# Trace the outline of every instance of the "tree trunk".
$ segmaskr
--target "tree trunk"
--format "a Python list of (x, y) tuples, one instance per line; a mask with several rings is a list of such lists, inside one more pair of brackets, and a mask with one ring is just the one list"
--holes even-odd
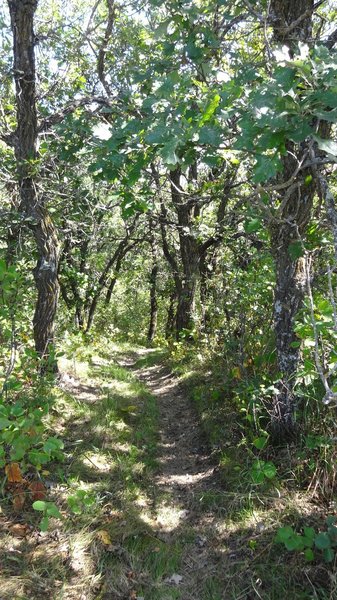
[(175, 308), (177, 297), (177, 293), (175, 288), (170, 294), (169, 303), (167, 314), (167, 318), (165, 330), (165, 339), (168, 340), (172, 338), (176, 329), (176, 317)]
[(56, 231), (45, 207), (45, 200), (38, 191), (35, 172), (38, 158), (37, 149), (37, 124), (36, 101), (35, 65), (33, 22), (38, 0), (8, 0), (13, 38), (14, 74), (16, 92), (17, 114), (17, 127), (15, 137), (15, 154), (17, 165), (20, 199), (19, 210), (27, 221), (35, 239), (38, 253), (38, 261), (33, 273), (38, 294), (33, 322), (35, 346), (39, 356), (45, 361), (48, 357), (50, 348), (54, 345), (54, 326), (59, 292), (58, 275), (59, 246)]
[[(306, 290), (304, 266), (301, 254), (301, 243), (311, 216), (315, 187), (312, 183), (306, 184), (305, 178), (312, 173), (303, 171), (292, 183), (298, 184), (292, 193), (285, 187), (285, 198), (281, 201), (282, 213), (278, 221), (270, 224), (271, 246), (275, 264), (276, 280), (274, 299), (274, 328), (276, 339), (277, 363), (281, 377), (279, 393), (274, 398), (271, 420), (271, 431), (274, 438), (279, 441), (289, 441), (295, 432), (295, 418), (296, 399), (293, 392), (301, 349), (293, 345), (297, 339), (294, 332), (295, 321), (298, 310), (302, 307)], [(270, 10), (275, 39), (279, 42), (287, 45), (291, 54), (299, 41), (310, 41), (312, 34), (312, 13), (314, 4), (313, 0), (272, 0)], [(287, 154), (283, 160), (283, 170), (282, 181), (290, 181), (305, 150), (289, 143), (287, 149)]]
[(157, 297), (157, 293), (158, 265), (158, 261), (157, 252), (153, 230), (153, 223), (150, 218), (150, 239), (152, 262), (152, 267), (150, 277), (150, 318), (148, 334), (147, 338), (149, 342), (153, 342), (157, 331), (158, 307)]
[(314, 9), (315, 0), (272, 0), (270, 7), (270, 16), (273, 27), (275, 39), (279, 42), (287, 44), (291, 50), (295, 46), (297, 41), (309, 42), (312, 38), (312, 16)]
[(183, 272), (182, 276), (181, 287), (178, 291), (178, 302), (176, 324), (177, 338), (183, 330), (193, 330), (195, 322), (195, 301), (198, 283), (200, 278), (199, 263), (199, 246), (192, 230), (194, 215), (194, 204), (189, 202), (183, 198), (180, 192), (180, 170), (177, 169), (171, 173), (171, 190), (172, 200), (178, 216), (180, 250)]

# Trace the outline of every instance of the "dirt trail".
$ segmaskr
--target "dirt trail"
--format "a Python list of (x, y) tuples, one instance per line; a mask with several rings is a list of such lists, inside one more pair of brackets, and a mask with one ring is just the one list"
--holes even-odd
[(163, 539), (172, 544), (177, 543), (182, 544), (183, 550), (182, 567), (176, 577), (172, 578), (172, 584), (179, 586), (180, 595), (175, 597), (185, 600), (192, 600), (227, 598), (231, 597), (223, 595), (224, 591), (212, 591), (213, 582), (221, 577), (221, 561), (224, 549), (220, 540), (219, 517), (202, 502), (206, 494), (213, 498), (221, 492), (221, 485), (214, 461), (208, 448), (194, 407), (182, 390), (176, 378), (172, 376), (164, 366), (156, 365), (135, 371), (136, 376), (143, 381), (157, 400), (159, 412), (160, 437), (159, 448), (159, 471), (155, 478), (155, 485), (159, 494), (167, 494), (166, 506), (160, 505), (157, 510), (157, 523)]

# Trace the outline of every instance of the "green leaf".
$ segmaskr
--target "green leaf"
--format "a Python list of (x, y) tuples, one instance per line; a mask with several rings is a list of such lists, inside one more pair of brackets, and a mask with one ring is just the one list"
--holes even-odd
[(45, 464), (50, 461), (50, 457), (47, 453), (43, 452), (33, 449), (28, 453), (28, 457), (30, 461), (33, 465), (38, 466), (44, 464)]
[(12, 424), (8, 419), (4, 418), (0, 418), (0, 430), (6, 429), (8, 427)]
[(54, 452), (54, 451), (63, 449), (64, 445), (62, 441), (59, 439), (55, 437), (51, 437), (46, 440), (46, 441), (43, 447), (44, 451), (47, 452)]
[(284, 542), (285, 546), (288, 551), (299, 551), (303, 549), (303, 545), (301, 536), (295, 533), (294, 536), (291, 537)]
[(337, 158), (337, 142), (332, 141), (334, 140), (329, 140), (323, 139), (315, 135), (313, 136), (320, 150), (321, 150)]
[(43, 501), (38, 500), (34, 502), (33, 505), (32, 504), (34, 510), (41, 511), (45, 511), (46, 507), (47, 507), (47, 503)]
[(202, 58), (203, 56), (203, 51), (200, 47), (196, 46), (196, 45), (194, 41), (189, 41), (186, 45), (185, 49), (188, 56), (193, 60), (198, 60)]
[(318, 534), (315, 538), (315, 545), (318, 549), (322, 550), (330, 548), (331, 544), (330, 539), (328, 534), (323, 532)]
[(314, 529), (314, 528), (305, 526), (304, 529), (304, 533), (305, 537), (306, 537), (311, 540), (314, 540), (316, 533)]
[(45, 516), (41, 519), (40, 524), (40, 529), (42, 532), (46, 532), (48, 530), (49, 522), (48, 516)]
[(175, 137), (168, 142), (159, 150), (159, 154), (161, 157), (165, 165), (169, 167), (173, 167), (178, 164), (179, 160), (178, 156), (176, 154), (176, 150), (178, 145), (178, 141)]
[(55, 504), (54, 503), (50, 503), (47, 507), (47, 515), (50, 516), (61, 519), (62, 517), (62, 516), (59, 510)]
[(304, 552), (304, 556), (306, 561), (310, 562), (314, 560), (314, 553), (312, 549), (310, 548), (306, 548)]
[(274, 478), (277, 472), (277, 470), (275, 466), (272, 462), (266, 462), (263, 468), (263, 472), (265, 476), (269, 479), (270, 479)]
[(200, 125), (204, 125), (205, 123), (209, 121), (214, 114), (216, 110), (219, 105), (221, 98), (219, 94), (216, 94), (208, 104), (202, 116), (200, 121)]
[(300, 143), (301, 142), (311, 135), (312, 135), (313, 131), (313, 130), (309, 123), (308, 123), (304, 121), (303, 122), (298, 124), (296, 122), (296, 125), (293, 130), (287, 133), (287, 137), (296, 143)]
[(265, 437), (260, 436), (262, 437), (255, 438), (253, 441), (253, 444), (257, 449), (262, 450), (266, 445), (268, 441), (268, 438), (264, 436)]
[(314, 113), (316, 117), (320, 119), (320, 120), (324, 120), (329, 122), (336, 123), (337, 121), (337, 109), (334, 109), (330, 111), (317, 111)]
[(279, 529), (276, 536), (275, 541), (284, 543), (287, 540), (294, 535), (294, 531), (292, 527), (290, 526), (284, 526), (286, 527), (279, 528)]
[(254, 182), (259, 183), (265, 182), (276, 175), (282, 168), (282, 164), (280, 159), (277, 155), (272, 156), (258, 155), (254, 169)]
[(275, 71), (274, 75), (277, 82), (281, 87), (284, 92), (289, 92), (293, 85), (295, 81), (296, 75), (296, 71), (294, 68), (286, 67), (278, 67)]
[(246, 233), (253, 233), (261, 229), (262, 225), (261, 220), (256, 218), (254, 218), (246, 222), (244, 228)]
[(158, 144), (163, 143), (167, 140), (168, 134), (168, 129), (166, 125), (161, 124), (157, 126), (145, 136), (145, 141), (150, 144)]
[(331, 562), (333, 561), (335, 556), (335, 552), (330, 548), (325, 548), (323, 552), (323, 557), (325, 562)]
[(205, 144), (218, 147), (221, 143), (221, 132), (220, 128), (211, 127), (207, 126), (204, 126), (200, 128), (199, 133), (199, 143), (201, 144)]

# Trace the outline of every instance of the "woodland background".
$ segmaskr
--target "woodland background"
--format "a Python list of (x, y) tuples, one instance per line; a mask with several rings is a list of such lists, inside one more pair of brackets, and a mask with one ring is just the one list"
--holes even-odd
[[(0, 352), (2, 366), (0, 416), (0, 465), (3, 475), (4, 502), (8, 516), (33, 507), (42, 513), (42, 530), (61, 517), (59, 498), (47, 495), (44, 472), (64, 462), (64, 437), (52, 416), (62, 395), (56, 383), (64, 378), (72, 360), (91, 364), (95, 355), (114, 361), (119, 353), (130, 355), (140, 347), (153, 348), (148, 356), (165, 362), (181, 379), (185, 394), (194, 400), (218, 466), (234, 493), (256, 499), (276, 489), (289, 498), (298, 493), (310, 507), (306, 524), (286, 511), (276, 540), (295, 557), (295, 572), (322, 568), (329, 576), (314, 580), (308, 592), (296, 588), (294, 598), (333, 598), (336, 591), (335, 553), (337, 534), (335, 525), (337, 361), (337, 214), (336, 207), (337, 37), (335, 1), (311, 0), (134, 0), (123, 4), (117, 1), (7, 0), (0, 9), (0, 287)], [(282, 581), (275, 595), (250, 596), (209, 594), (208, 598), (283, 598)], [(80, 515), (87, 492), (79, 487), (75, 495)], [(96, 503), (91, 494), (87, 508)]]

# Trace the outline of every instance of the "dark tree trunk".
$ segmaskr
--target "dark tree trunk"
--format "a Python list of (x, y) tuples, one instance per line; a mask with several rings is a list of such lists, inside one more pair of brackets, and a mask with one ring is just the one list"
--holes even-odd
[(307, 42), (311, 41), (312, 35), (312, 16), (314, 9), (315, 0), (272, 0), (270, 8), (270, 18), (274, 31), (274, 36), (277, 41), (287, 44), (290, 49), (296, 45), (296, 42), (301, 41)]
[[(272, 435), (279, 441), (289, 441), (295, 432), (295, 417), (296, 400), (293, 390), (297, 372), (300, 353), (300, 349), (293, 344), (296, 340), (294, 329), (296, 315), (302, 306), (306, 290), (304, 266), (300, 250), (302, 240), (311, 217), (315, 188), (313, 184), (306, 185), (305, 179), (311, 172), (301, 172), (292, 183), (298, 185), (293, 187), (293, 192), (286, 187), (283, 202), (281, 200), (282, 212), (278, 221), (270, 224), (271, 246), (275, 264), (276, 280), (274, 299), (274, 328), (276, 339), (277, 362), (281, 377), (279, 393), (275, 396), (272, 409), (271, 426)], [(312, 34), (312, 20), (313, 0), (272, 0), (270, 12), (274, 29), (274, 36), (277, 41), (287, 45), (292, 52), (298, 41), (309, 41)], [(303, 155), (304, 148), (299, 149), (293, 144), (288, 144), (287, 153), (283, 160), (283, 170), (282, 181), (286, 182), (292, 178), (299, 161)]]
[(37, 4), (37, 0), (8, 0), (13, 38), (14, 70), (17, 110), (17, 128), (15, 136), (15, 155), (17, 163), (20, 199), (19, 210), (27, 221), (34, 235), (38, 253), (38, 261), (33, 273), (38, 294), (33, 322), (35, 346), (39, 356), (43, 359), (47, 359), (50, 347), (54, 344), (54, 326), (59, 292), (58, 275), (59, 246), (56, 231), (45, 207), (45, 200), (38, 191), (35, 173), (37, 156), (37, 125), (36, 102), (35, 67), (34, 40), (33, 23)]
[[(121, 265), (122, 260), (129, 248), (127, 245), (128, 237), (126, 236), (119, 244), (114, 254), (107, 262), (95, 287), (95, 292), (93, 293), (89, 290), (86, 301), (85, 306), (87, 310), (87, 322), (85, 332), (88, 333), (92, 326), (95, 313), (102, 293), (107, 283), (111, 271), (115, 264), (117, 267), (117, 262), (120, 258), (119, 266), (119, 270)], [(110, 284), (106, 299), (106, 303), (109, 303), (114, 286), (116, 282), (116, 276), (113, 279), (113, 285)]]
[(170, 295), (168, 309), (167, 314), (167, 318), (165, 330), (165, 337), (167, 341), (172, 338), (176, 330), (176, 312), (175, 310), (177, 298), (177, 294), (176, 290), (173, 290)]
[(176, 321), (176, 329), (178, 338), (183, 330), (193, 330), (195, 322), (195, 303), (197, 288), (200, 276), (199, 265), (199, 246), (196, 238), (192, 230), (194, 215), (194, 204), (184, 199), (180, 191), (180, 170), (177, 169), (171, 173), (171, 192), (172, 200), (176, 210), (178, 218), (180, 249), (183, 273), (182, 274), (181, 286), (178, 290), (178, 301)]
[(157, 251), (153, 229), (153, 223), (150, 218), (150, 241), (152, 261), (152, 267), (150, 275), (150, 318), (148, 334), (147, 338), (149, 342), (153, 342), (157, 331), (158, 308), (157, 295), (157, 289), (158, 271), (159, 269), (158, 264), (158, 260)]
[(105, 302), (106, 305), (109, 305), (110, 302), (114, 291), (115, 285), (116, 285), (118, 276), (120, 272), (124, 256), (129, 249), (128, 248), (125, 252), (120, 254), (117, 259), (116, 264), (114, 268), (114, 275), (110, 281), (106, 295)]

